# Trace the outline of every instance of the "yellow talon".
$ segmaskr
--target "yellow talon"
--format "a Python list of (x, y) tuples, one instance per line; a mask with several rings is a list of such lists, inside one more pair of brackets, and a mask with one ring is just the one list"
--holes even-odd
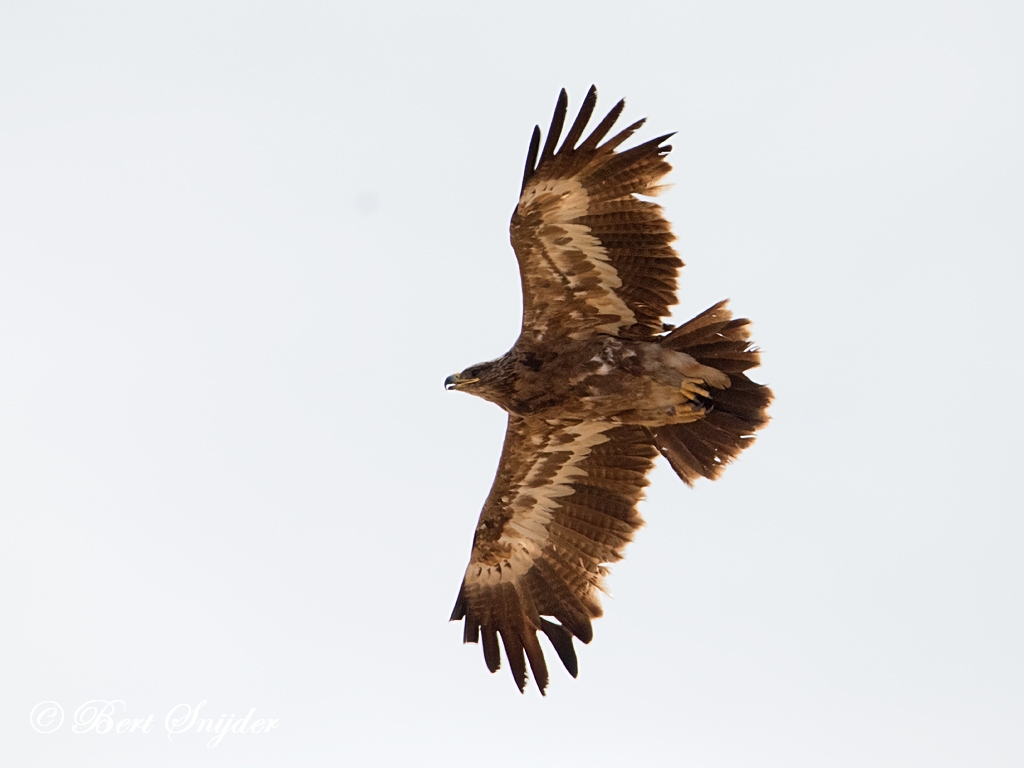
[(709, 392), (701, 386), (704, 382), (700, 379), (684, 378), (680, 388), (681, 391), (688, 399), (693, 400), (698, 396), (703, 397), (709, 397)]

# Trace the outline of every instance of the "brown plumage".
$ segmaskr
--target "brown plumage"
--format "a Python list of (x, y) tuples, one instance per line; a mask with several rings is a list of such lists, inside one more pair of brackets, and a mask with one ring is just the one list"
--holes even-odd
[(482, 642), (486, 666), (494, 673), (501, 664), (500, 642), (518, 688), (524, 690), (528, 665), (542, 694), (549, 675), (537, 632), (544, 634), (571, 675), (578, 674), (573, 638), (590, 643), (593, 619), (602, 615), (598, 596), (608, 563), (617, 561), (642, 521), (636, 508), (659, 451), (688, 485), (698, 477), (716, 478), (766, 423), (771, 391), (745, 376), (760, 360), (749, 339), (749, 320), (732, 318), (724, 300), (668, 334), (663, 320), (676, 300), (677, 275), (682, 263), (672, 248), (673, 235), (659, 205), (636, 197), (657, 195), (659, 181), (669, 172), (667, 134), (623, 151), (615, 150), (643, 124), (642, 119), (605, 141), (625, 102), (620, 101), (585, 140), (580, 141), (597, 102), (593, 86), (561, 145), (557, 147), (567, 112), (567, 95), (562, 90), (543, 149), (539, 127), (535, 128), (527, 157), (520, 200), (511, 220), (511, 239), (520, 267), (524, 299), (522, 334), (508, 354), (450, 376), (445, 385), (494, 401), (510, 414), (497, 476), (481, 513), (467, 570), (451, 618), (464, 621), (464, 642)]

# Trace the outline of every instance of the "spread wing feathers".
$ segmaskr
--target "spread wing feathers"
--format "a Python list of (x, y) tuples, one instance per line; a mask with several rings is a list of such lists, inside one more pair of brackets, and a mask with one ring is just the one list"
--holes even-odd
[(773, 398), (771, 389), (750, 380), (744, 372), (759, 365), (760, 352), (749, 339), (750, 321), (744, 318), (733, 319), (726, 301), (722, 301), (662, 338), (661, 343), (669, 348), (689, 354), (702, 364), (722, 371), (730, 377), (731, 383), (727, 389), (714, 389), (711, 395), (712, 406), (707, 416), (699, 421), (686, 424), (668, 425), (650, 429), (656, 445), (685, 483), (692, 484), (697, 477), (717, 478), (728, 463), (755, 441), (754, 433), (768, 423), (766, 410)]
[(572, 638), (588, 643), (593, 637), (591, 621), (602, 613), (598, 598), (607, 564), (616, 561), (642, 522), (636, 507), (657, 452), (644, 427), (594, 422), (558, 424), (510, 416), (499, 469), (479, 519), (470, 560), (451, 620), (465, 619), (464, 642), (482, 642), (486, 665), (492, 673), (500, 667), (499, 636), (519, 690), (525, 689), (527, 661), (542, 694), (549, 678), (537, 631), (545, 633), (567, 670), (576, 677), (577, 665)]
[(625, 106), (621, 100), (585, 140), (577, 146), (596, 105), (596, 89), (592, 87), (559, 149), (555, 150), (566, 117), (567, 95), (561, 91), (544, 146), (540, 148), (541, 131), (535, 128), (527, 158), (521, 196), (511, 221), (511, 240), (519, 262), (524, 297), (523, 336), (537, 342), (550, 335), (584, 338), (599, 333), (646, 340), (663, 331), (662, 320), (676, 301), (677, 276), (682, 263), (670, 245), (674, 238), (658, 204), (638, 199), (636, 195), (654, 196), (662, 189), (657, 183), (672, 169), (665, 159), (672, 146), (663, 144), (672, 134), (662, 136), (624, 151), (614, 151), (644, 123), (640, 120), (601, 144)]

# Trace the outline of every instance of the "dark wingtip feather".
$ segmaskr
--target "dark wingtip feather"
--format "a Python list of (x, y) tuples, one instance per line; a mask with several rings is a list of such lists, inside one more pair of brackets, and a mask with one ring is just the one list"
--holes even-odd
[(567, 111), (568, 103), (567, 91), (563, 88), (560, 92), (553, 115), (552, 120), (540, 159), (542, 163), (553, 156), (557, 142), (560, 137)]
[(579, 148), (580, 151), (589, 151), (594, 149), (597, 145), (608, 133), (624, 109), (626, 100), (622, 99), (613, 107), (601, 122)]
[(589, 617), (580, 622), (574, 622), (571, 630), (573, 635), (583, 643), (588, 645), (593, 639), (593, 627)]
[(505, 654), (508, 661), (510, 670), (517, 686), (522, 694), (525, 690), (526, 680), (526, 663), (523, 645), (519, 636), (514, 629), (507, 629), (500, 632), (501, 639), (505, 649)]
[(561, 147), (557, 152), (561, 153), (568, 151), (573, 151), (593, 113), (597, 99), (597, 91), (596, 86), (592, 85), (585, 98), (576, 119), (570, 129)]
[(535, 126), (532, 136), (524, 171), (523, 180), (521, 191), (524, 189), (529, 180), (535, 174), (541, 136), (541, 131), (539, 126)]
[[(674, 131), (663, 135), (653, 140), (653, 143), (660, 145), (665, 141), (677, 134), (677, 131)], [(666, 154), (671, 151), (672, 148), (671, 145), (667, 145), (663, 146), (659, 146), (659, 150), (664, 154)]]
[(523, 640), (524, 649), (532, 671), (534, 680), (541, 694), (544, 695), (549, 679), (548, 671), (544, 657), (535, 629), (531, 627), (524, 633)]
[(464, 582), (460, 589), (454, 608), (450, 617), (450, 621), (456, 621), (462, 619), (466, 616), (466, 601), (464, 591), (465, 589)]
[(482, 626), (482, 637), (485, 662), (488, 669), (491, 673), (495, 673), (500, 667), (500, 653), (498, 643), (497, 631), (492, 627)]
[(578, 661), (572, 641), (573, 636), (566, 628), (545, 619), (541, 619), (541, 629), (548, 638), (566, 669), (573, 678), (578, 677)]
[(602, 145), (599, 149), (605, 152), (609, 152), (613, 150), (627, 139), (645, 124), (647, 118), (642, 118), (625, 128)]

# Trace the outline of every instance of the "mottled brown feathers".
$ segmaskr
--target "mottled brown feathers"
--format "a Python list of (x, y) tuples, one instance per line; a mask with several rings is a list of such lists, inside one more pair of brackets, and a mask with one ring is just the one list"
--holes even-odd
[[(591, 621), (602, 613), (595, 593), (602, 588), (604, 565), (622, 559), (622, 550), (642, 523), (636, 507), (657, 452), (642, 426), (601, 424), (555, 427), (510, 417), (500, 467), (517, 471), (500, 473), (482, 512), (471, 559), (451, 619), (465, 619), (464, 640), (474, 643), (482, 632), (486, 664), (491, 671), (500, 663), (488, 634), (498, 632), (518, 686), (525, 686), (524, 651), (541, 689), (539, 670), (546, 670), (535, 633), (542, 631), (551, 639), (570, 672), (575, 672), (574, 636), (585, 643), (593, 639)], [(558, 625), (540, 618), (543, 614), (556, 620)]]
[(599, 331), (634, 338), (652, 338), (662, 330), (662, 320), (675, 302), (676, 278), (682, 263), (670, 245), (674, 237), (658, 206), (635, 196), (658, 194), (658, 182), (672, 168), (663, 158), (672, 148), (664, 143), (670, 133), (621, 152), (613, 151), (644, 123), (640, 120), (600, 145), (625, 105), (620, 101), (587, 139), (576, 147), (596, 104), (596, 89), (592, 88), (560, 148), (555, 151), (565, 121), (568, 96), (562, 91), (538, 162), (539, 128), (535, 129), (526, 164), (520, 201), (512, 218), (510, 234), (520, 265), (524, 294), (524, 329), (532, 329), (540, 341), (546, 334), (580, 338)]
[(596, 107), (597, 91), (592, 87), (560, 145), (569, 101), (562, 90), (546, 138), (535, 128), (528, 151), (520, 198), (509, 228), (523, 282), (522, 333), (510, 353), (449, 377), (445, 385), (494, 401), (510, 413), (499, 468), (476, 527), (470, 559), (451, 618), (464, 621), (463, 641), (481, 644), (487, 669), (497, 671), (504, 657), (521, 692), (530, 674), (542, 694), (550, 679), (539, 634), (543, 634), (573, 678), (579, 671), (573, 640), (590, 643), (608, 564), (618, 561), (642, 522), (637, 506), (659, 451), (688, 485), (698, 477), (716, 478), (766, 423), (771, 390), (750, 380), (745, 373), (758, 364), (759, 353), (749, 340), (749, 320), (733, 319), (724, 301), (666, 335), (663, 321), (676, 299), (677, 276), (682, 263), (671, 246), (674, 238), (660, 207), (637, 196), (654, 196), (669, 169), (667, 135), (616, 151), (643, 123), (642, 119), (607, 139), (625, 104), (620, 100), (589, 135), (584, 134)]

